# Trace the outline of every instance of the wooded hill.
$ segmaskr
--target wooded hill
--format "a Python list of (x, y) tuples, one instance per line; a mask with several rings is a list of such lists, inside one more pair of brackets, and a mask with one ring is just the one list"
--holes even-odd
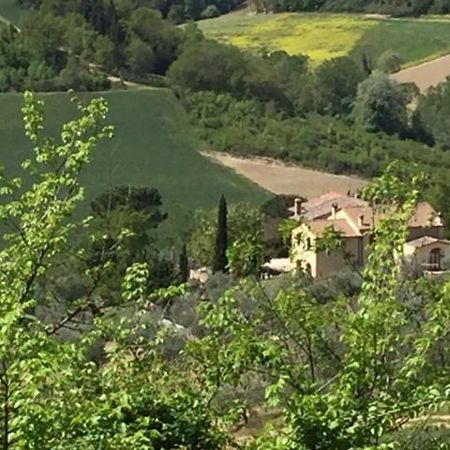
[(258, 10), (285, 11), (324, 11), (347, 12), (361, 12), (387, 14), (397, 16), (419, 16), (425, 14), (447, 14), (450, 10), (450, 0), (413, 0), (409, 1), (405, 0), (251, 0), (252, 6)]

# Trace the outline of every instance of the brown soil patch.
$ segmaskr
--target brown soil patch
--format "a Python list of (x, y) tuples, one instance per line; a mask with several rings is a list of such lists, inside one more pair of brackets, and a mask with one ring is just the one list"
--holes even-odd
[(450, 74), (450, 54), (433, 60), (401, 71), (392, 75), (392, 78), (401, 83), (406, 83), (411, 82), (416, 84), (423, 93), (430, 88), (444, 82)]
[(268, 190), (276, 194), (289, 194), (298, 195), (308, 198), (316, 197), (331, 191), (334, 191), (346, 194), (348, 191), (355, 192), (365, 185), (368, 181), (355, 177), (331, 174), (303, 168), (296, 166), (289, 166), (273, 160), (260, 158), (254, 158), (250, 159), (234, 157), (223, 153), (209, 152), (204, 155), (232, 169)]

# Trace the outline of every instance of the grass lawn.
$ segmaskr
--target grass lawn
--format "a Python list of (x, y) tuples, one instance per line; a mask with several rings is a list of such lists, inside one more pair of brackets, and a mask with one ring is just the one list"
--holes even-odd
[[(212, 162), (200, 154), (182, 110), (173, 95), (165, 90), (140, 90), (107, 92), (101, 94), (108, 100), (110, 108), (110, 121), (116, 128), (116, 136), (113, 141), (101, 145), (94, 154), (92, 162), (84, 174), (83, 181), (87, 189), (87, 198), (91, 199), (106, 188), (122, 184), (156, 187), (162, 193), (164, 205), (169, 211), (179, 207), (186, 209), (216, 206), (222, 192), (230, 201), (262, 202), (268, 194), (251, 182), (228, 169)], [(21, 94), (1, 94), (0, 99), (0, 163), (15, 174), (19, 172), (18, 163), (30, 154), (31, 148), (24, 135), (20, 110), (22, 103)], [(68, 94), (57, 93), (41, 95), (46, 104), (47, 123), (45, 129), (54, 134), (61, 123), (74, 116), (76, 108), (69, 101)]]
[(368, 29), (362, 36), (351, 53), (356, 54), (360, 54), (364, 52), (375, 58), (388, 49), (391, 49), (400, 55), (403, 61), (403, 66), (406, 67), (422, 62), (450, 53), (450, 21), (442, 20), (442, 21), (422, 19), (404, 19), (400, 20), (381, 20), (376, 27)]
[(365, 51), (374, 61), (384, 51), (391, 49), (399, 54), (406, 66), (421, 62), (443, 54), (450, 53), (450, 20), (420, 19), (386, 19), (368, 18), (362, 15), (330, 14), (308, 14), (288, 13), (261, 15), (249, 15), (245, 12), (231, 14), (197, 23), (207, 36), (244, 48), (255, 50), (267, 49), (271, 50), (282, 49), (291, 54), (305, 54), (309, 56), (313, 64), (335, 57), (351, 54), (356, 56)]
[(11, 23), (18, 24), (22, 11), (18, 6), (15, 0), (0, 0), (0, 15), (7, 20), (13, 22)]

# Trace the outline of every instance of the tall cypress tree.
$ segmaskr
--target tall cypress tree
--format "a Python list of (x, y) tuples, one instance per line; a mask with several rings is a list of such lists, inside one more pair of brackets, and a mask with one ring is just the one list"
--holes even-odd
[(226, 253), (228, 245), (227, 218), (227, 206), (226, 201), (224, 196), (222, 195), (220, 199), (218, 213), (217, 232), (216, 237), (215, 250), (213, 262), (213, 272), (225, 272), (227, 269), (228, 262)]
[(186, 244), (183, 244), (183, 246), (181, 252), (179, 256), (179, 279), (180, 283), (185, 283), (188, 281), (189, 277), (189, 262), (187, 252)]

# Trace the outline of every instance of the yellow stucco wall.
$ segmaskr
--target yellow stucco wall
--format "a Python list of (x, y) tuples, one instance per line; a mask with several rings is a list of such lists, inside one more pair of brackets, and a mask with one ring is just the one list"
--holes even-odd
[[(341, 250), (328, 254), (324, 252), (316, 253), (314, 247), (316, 238), (306, 225), (304, 224), (293, 231), (293, 245), (291, 255), (294, 264), (305, 270), (309, 264), (312, 277), (318, 278), (325, 278), (352, 266), (344, 256), (344, 254), (352, 255), (353, 263), (360, 267), (365, 264), (367, 260), (369, 240), (368, 236), (360, 237), (343, 237), (344, 246)], [(361, 245), (361, 253), (362, 261), (358, 261), (359, 245)], [(307, 247), (307, 240), (310, 239), (310, 248)], [(300, 234), (301, 238), (297, 239)]]
[[(309, 265), (312, 277), (317, 277), (317, 255), (313, 249), (315, 237), (306, 225), (302, 224), (292, 232), (292, 242), (291, 259), (294, 264), (301, 269), (306, 270), (308, 263)], [(309, 238), (312, 248), (308, 249), (306, 244)]]
[[(343, 255), (344, 252), (353, 256), (353, 260), (356, 265), (361, 267), (366, 264), (369, 252), (369, 236), (357, 237), (344, 237), (344, 246), (342, 250), (327, 255), (325, 252), (316, 253), (315, 248), (315, 242), (316, 236), (311, 232), (306, 224), (302, 224), (293, 231), (292, 237), (293, 241), (291, 253), (291, 260), (296, 266), (305, 270), (309, 267), (311, 275), (316, 278), (325, 278), (351, 266)], [(432, 248), (441, 248), (443, 255), (443, 259), (450, 260), (450, 244), (438, 243), (420, 249), (416, 249), (405, 244), (404, 249), (404, 257), (416, 270), (429, 262), (429, 254)], [(416, 239), (425, 236), (429, 236), (442, 239), (443, 227), (426, 227), (424, 228), (410, 228), (409, 231), (408, 241)], [(347, 219), (346, 215), (341, 210), (335, 217), (339, 219)], [(310, 246), (308, 249), (307, 245), (308, 238)], [(362, 249), (362, 255), (359, 249), (360, 245)], [(363, 258), (360, 262), (358, 256)], [(301, 239), (296, 238), (300, 235)]]

